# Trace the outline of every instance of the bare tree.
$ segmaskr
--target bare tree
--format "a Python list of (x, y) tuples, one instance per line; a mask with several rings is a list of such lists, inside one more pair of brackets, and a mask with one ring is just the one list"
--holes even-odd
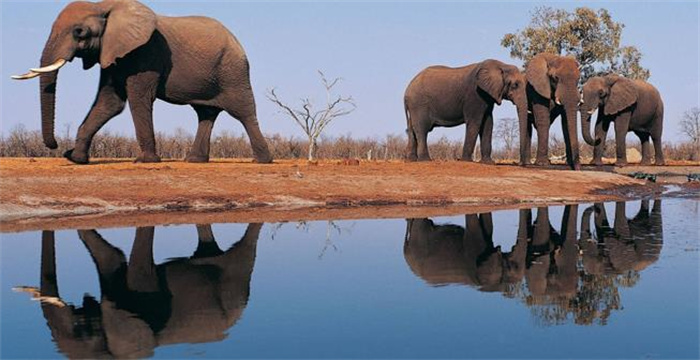
[(505, 157), (508, 159), (513, 159), (515, 155), (514, 152), (516, 144), (519, 138), (519, 124), (517, 118), (503, 118), (498, 121), (496, 126), (495, 133), (496, 138), (500, 139), (503, 141), (505, 149)]
[(693, 157), (695, 159), (700, 159), (700, 108), (694, 107), (689, 110), (685, 112), (680, 123), (681, 125), (681, 131), (684, 135), (688, 137), (691, 142), (693, 149), (695, 153)]
[(336, 78), (330, 81), (325, 77), (324, 72), (318, 71), (326, 92), (326, 103), (321, 110), (314, 110), (313, 102), (308, 98), (301, 99), (301, 108), (294, 108), (280, 100), (275, 92), (275, 88), (269, 89), (266, 95), (268, 99), (279, 106), (282, 112), (290, 116), (303, 130), (308, 138), (308, 161), (314, 160), (318, 139), (326, 127), (336, 118), (350, 114), (357, 108), (351, 96), (344, 97), (340, 95), (332, 95), (333, 89), (339, 82), (342, 78)]

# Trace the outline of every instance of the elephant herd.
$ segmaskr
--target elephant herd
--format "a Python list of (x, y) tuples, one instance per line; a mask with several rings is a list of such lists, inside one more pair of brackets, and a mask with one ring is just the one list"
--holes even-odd
[[(594, 164), (601, 165), (607, 131), (611, 122), (615, 122), (617, 166), (627, 165), (625, 136), (632, 130), (642, 142), (642, 165), (651, 165), (651, 139), (654, 145), (656, 166), (664, 164), (661, 139), (663, 123), (663, 103), (658, 91), (645, 81), (628, 79), (614, 74), (592, 77), (583, 84), (581, 93), (578, 88), (580, 77), (579, 65), (574, 57), (540, 53), (531, 59), (522, 73), (517, 67), (491, 59), (458, 68), (431, 66), (420, 72), (408, 85), (404, 99), (408, 131), (408, 160), (430, 161), (426, 137), (434, 127), (451, 127), (467, 123), (462, 160), (471, 162), (477, 138), (480, 139), (481, 163), (493, 163), (491, 156), (494, 105), (500, 105), (503, 99), (511, 101), (517, 109), (520, 139), (520, 165), (529, 165), (533, 126), (538, 138), (535, 164), (541, 166), (549, 165), (548, 148), (550, 126), (557, 117), (561, 117), (567, 162), (574, 169), (580, 169), (580, 157), (576, 122), (579, 110), (582, 114), (582, 132), (586, 143), (594, 147)], [(595, 140), (590, 133), (590, 118), (597, 109), (598, 117), (595, 127)]]
[[(190, 257), (172, 259), (160, 264), (153, 262), (154, 227), (138, 227), (129, 257), (94, 230), (78, 230), (78, 236), (90, 254), (98, 272), (101, 294), (100, 300), (86, 294), (80, 307), (61, 301), (57, 280), (54, 231), (42, 232), (40, 290), (41, 308), (53, 338), (60, 351), (71, 358), (96, 358), (109, 357), (126, 358), (151, 356), (156, 347), (168, 344), (220, 341), (241, 316), (249, 300), (251, 278), (256, 259), (256, 250), (262, 224), (249, 224), (242, 238), (226, 250), (219, 249), (210, 225), (197, 225), (198, 239), (196, 249)], [(578, 206), (566, 206), (559, 232), (551, 226), (548, 208), (539, 208), (534, 219), (530, 209), (520, 210), (517, 238), (510, 252), (505, 253), (493, 241), (493, 224), (491, 213), (465, 215), (465, 225), (437, 224), (429, 219), (406, 219), (406, 230), (403, 247), (403, 257), (411, 272), (431, 286), (452, 284), (467, 285), (482, 291), (500, 292), (509, 297), (517, 297), (519, 287), (528, 306), (554, 304), (575, 315), (577, 323), (590, 323), (595, 320), (604, 321), (610, 310), (619, 308), (619, 299), (604, 298), (612, 291), (613, 282), (604, 280), (633, 276), (658, 260), (662, 245), (661, 200), (655, 200), (650, 212), (648, 200), (643, 200), (635, 218), (626, 218), (624, 202), (616, 203), (614, 224), (610, 224), (603, 204), (595, 204), (584, 210), (580, 227), (580, 238), (576, 238)], [(595, 226), (591, 231), (591, 215)]]
[[(158, 162), (153, 125), (153, 104), (156, 99), (193, 106), (198, 118), (198, 126), (193, 145), (185, 160), (191, 162), (208, 162), (213, 123), (221, 112), (226, 112), (242, 123), (249, 138), (255, 159), (258, 163), (269, 163), (273, 160), (259, 127), (246, 54), (237, 39), (218, 21), (204, 17), (170, 17), (158, 15), (137, 0), (105, 0), (101, 2), (74, 2), (67, 5), (55, 20), (41, 56), (41, 66), (12, 78), (22, 80), (40, 77), (40, 90), (42, 134), (46, 146), (55, 150), (58, 146), (54, 134), (56, 85), (59, 68), (77, 57), (82, 59), (84, 70), (100, 64), (101, 70), (98, 90), (94, 103), (78, 130), (74, 147), (63, 155), (71, 161), (80, 164), (88, 163), (90, 146), (94, 136), (108, 121), (123, 111), (128, 100), (141, 153), (136, 162)], [(520, 135), (520, 164), (530, 164), (530, 148), (533, 126), (538, 133), (536, 165), (549, 165), (548, 146), (550, 125), (560, 115), (568, 164), (575, 169), (581, 168), (576, 121), (579, 109), (582, 114), (582, 132), (586, 142), (594, 147), (594, 164), (600, 164), (608, 128), (614, 121), (617, 144), (617, 166), (626, 164), (625, 139), (626, 133), (633, 130), (642, 143), (643, 164), (651, 164), (651, 138), (655, 152), (655, 165), (664, 164), (661, 140), (663, 121), (663, 104), (657, 90), (647, 83), (614, 75), (590, 78), (583, 86), (583, 97), (578, 88), (580, 77), (579, 65), (573, 57), (544, 53), (533, 56), (522, 73), (517, 67), (493, 59), (458, 68), (432, 66), (419, 73), (410, 83), (405, 93), (404, 104), (407, 120), (408, 160), (430, 160), (426, 135), (435, 127), (450, 127), (467, 123), (462, 160), (471, 161), (477, 138), (481, 138), (481, 162), (492, 163), (491, 150), (494, 105), (500, 105), (503, 99), (511, 101), (517, 107)], [(590, 116), (596, 109), (599, 115), (595, 127), (595, 139), (590, 135)]]

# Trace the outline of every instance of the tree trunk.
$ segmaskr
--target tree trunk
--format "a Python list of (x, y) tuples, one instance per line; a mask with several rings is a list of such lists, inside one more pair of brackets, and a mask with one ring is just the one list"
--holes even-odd
[(308, 154), (308, 161), (313, 161), (314, 159), (317, 144), (316, 143), (316, 139), (310, 137), (309, 139)]

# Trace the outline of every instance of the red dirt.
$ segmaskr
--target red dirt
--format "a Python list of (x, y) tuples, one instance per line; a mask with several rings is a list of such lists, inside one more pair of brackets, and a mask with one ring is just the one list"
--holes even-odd
[(620, 189), (651, 192), (644, 181), (606, 172), (551, 170), (503, 165), (491, 166), (456, 161), (420, 163), (386, 162), (364, 162), (322, 161), (312, 165), (304, 161), (278, 161), (270, 165), (261, 165), (242, 160), (215, 160), (207, 164), (191, 164), (180, 161), (167, 161), (156, 164), (135, 164), (128, 160), (95, 159), (91, 165), (74, 165), (63, 159), (19, 159), (5, 158), (0, 160), (0, 230), (7, 231), (74, 226), (87, 218), (111, 226), (133, 225), (147, 218), (156, 223), (193, 222), (197, 215), (204, 221), (278, 221), (302, 219), (390, 216), (409, 214), (463, 211), (466, 206), (473, 209), (496, 206), (516, 206), (620, 199), (625, 194)]

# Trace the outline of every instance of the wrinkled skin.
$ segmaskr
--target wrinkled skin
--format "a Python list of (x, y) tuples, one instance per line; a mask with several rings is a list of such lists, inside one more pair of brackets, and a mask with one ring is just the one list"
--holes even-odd
[[(662, 147), (663, 118), (664, 106), (660, 95), (656, 88), (644, 81), (628, 79), (617, 75), (609, 75), (602, 77), (594, 77), (588, 80), (583, 86), (583, 95), (580, 107), (582, 119), (582, 132), (585, 142), (594, 147), (593, 164), (602, 166), (602, 158), (605, 148), (605, 139), (611, 123), (615, 123), (617, 166), (627, 165), (626, 150), (626, 136), (628, 132), (634, 132), (639, 138), (642, 145), (642, 165), (651, 165), (651, 137), (655, 153), (655, 165), (661, 165), (665, 163)], [(591, 135), (590, 128), (592, 115), (597, 109), (598, 115), (595, 126), (595, 140)]]
[[(597, 203), (584, 211), (581, 226), (581, 246), (584, 267), (588, 273), (597, 275), (604, 274), (623, 274), (629, 271), (641, 271), (659, 259), (663, 241), (661, 205), (661, 199), (656, 199), (650, 212), (649, 205), (649, 200), (642, 200), (638, 213), (631, 220), (626, 217), (625, 202), (617, 202), (615, 206), (615, 219), (612, 227), (609, 223), (605, 208), (602, 203)], [(591, 214), (594, 214), (595, 239), (590, 228)]]
[[(76, 2), (68, 4), (55, 20), (41, 57), (41, 66), (45, 67), (61, 59), (70, 61), (77, 57), (82, 59), (85, 70), (99, 63), (101, 68), (98, 92), (92, 107), (79, 128), (74, 148), (66, 152), (65, 156), (74, 163), (84, 164), (89, 162), (88, 154), (93, 137), (106, 122), (123, 111), (128, 100), (141, 153), (136, 162), (158, 162), (153, 125), (152, 112), (155, 99), (160, 99), (170, 103), (191, 105), (197, 113), (199, 123), (193, 146), (186, 160), (192, 162), (206, 162), (209, 158), (210, 137), (214, 122), (220, 112), (224, 111), (241, 121), (249, 137), (256, 162), (267, 163), (273, 161), (258, 125), (255, 103), (249, 77), (249, 65), (245, 52), (235, 37), (218, 21), (204, 17), (170, 17), (157, 15), (144, 5), (134, 0), (106, 0), (98, 3)], [(57, 148), (54, 132), (55, 96), (58, 70), (42, 74), (40, 84), (43, 138), (46, 146), (53, 149)]]
[(561, 116), (562, 129), (566, 150), (567, 162), (572, 169), (580, 170), (580, 163), (578, 137), (576, 122), (580, 97), (578, 89), (578, 84), (580, 77), (579, 65), (573, 57), (541, 53), (532, 58), (527, 65), (526, 70), (528, 105), (533, 115), (528, 121), (520, 123), (520, 165), (530, 164), (530, 148), (533, 125), (536, 130), (538, 139), (536, 165), (541, 166), (546, 166), (550, 164), (548, 154), (550, 126), (557, 117)]
[(462, 160), (471, 161), (478, 136), (480, 139), (481, 163), (492, 163), (491, 150), (494, 104), (500, 105), (503, 99), (509, 100), (516, 106), (520, 121), (527, 117), (527, 101), (525, 91), (525, 80), (523, 75), (515, 66), (506, 64), (496, 60), (486, 60), (482, 62), (457, 68), (442, 66), (434, 66), (424, 69), (411, 81), (405, 92), (404, 101), (407, 120), (408, 147), (407, 156), (408, 161), (430, 161), (426, 135), (436, 127), (453, 127), (466, 123), (466, 132)]
[(78, 234), (94, 260), (100, 278), (101, 302), (86, 294), (81, 308), (66, 304), (59, 299), (55, 258), (55, 243), (53, 231), (44, 231), (42, 237), (40, 296), (58, 299), (58, 301), (42, 301), (42, 310), (55, 342), (60, 351), (70, 358), (140, 358), (152, 356), (155, 347), (168, 344), (219, 341), (226, 337), (226, 333), (239, 319), (248, 302), (252, 274), (261, 224), (250, 224), (241, 240), (225, 251), (220, 250), (212, 234), (210, 225), (198, 225), (199, 242), (196, 252), (189, 258), (174, 259), (159, 265), (153, 264), (153, 227), (138, 228), (128, 263), (122, 251), (108, 243), (94, 230), (80, 230)]

